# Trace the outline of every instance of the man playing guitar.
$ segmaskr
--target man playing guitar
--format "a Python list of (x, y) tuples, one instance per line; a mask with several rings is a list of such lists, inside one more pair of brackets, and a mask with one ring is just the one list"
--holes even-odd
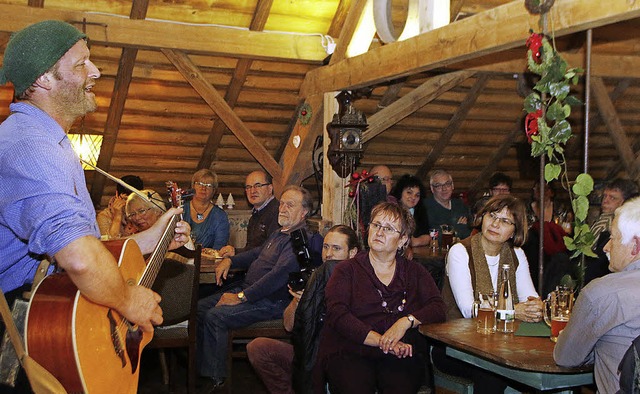
[[(45, 256), (52, 256), (60, 268), (64, 269), (81, 294), (93, 303), (105, 306), (116, 311), (130, 322), (139, 325), (143, 331), (153, 331), (153, 326), (162, 322), (162, 312), (158, 304), (160, 297), (148, 288), (124, 281), (114, 257), (101, 243), (94, 208), (87, 189), (83, 170), (66, 134), (77, 119), (98, 108), (92, 90), (101, 73), (90, 59), (85, 35), (71, 25), (58, 21), (42, 21), (15, 33), (7, 45), (0, 75), (0, 83), (13, 82), (16, 100), (10, 106), (11, 114), (0, 126), (0, 177), (3, 183), (0, 193), (0, 287), (14, 297), (31, 282), (39, 262)], [(169, 222), (182, 209), (172, 208), (165, 213), (155, 225), (146, 231), (132, 236), (144, 254), (153, 250)], [(178, 222), (169, 249), (181, 246), (189, 240), (189, 226), (184, 222)]]

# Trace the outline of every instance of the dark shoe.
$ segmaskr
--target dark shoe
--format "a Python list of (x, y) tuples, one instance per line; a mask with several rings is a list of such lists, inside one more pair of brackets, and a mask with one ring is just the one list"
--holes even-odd
[(225, 378), (219, 378), (199, 377), (196, 383), (196, 392), (199, 394), (210, 394), (215, 393), (220, 391), (224, 388)]

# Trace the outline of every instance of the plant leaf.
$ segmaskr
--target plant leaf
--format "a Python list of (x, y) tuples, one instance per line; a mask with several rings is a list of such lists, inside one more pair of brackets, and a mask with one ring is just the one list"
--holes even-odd
[(584, 173), (577, 175), (576, 181), (572, 188), (573, 193), (579, 196), (587, 196), (593, 191), (594, 183), (593, 178), (589, 174)]
[[(589, 206), (589, 202), (587, 196), (579, 196), (572, 201), (572, 205), (575, 216), (576, 219), (582, 222), (586, 219), (588, 212)], [(587, 230), (588, 232), (588, 227)]]
[(552, 127), (549, 132), (549, 139), (556, 143), (566, 143), (571, 136), (571, 127), (567, 120), (561, 120)]
[(584, 103), (573, 95), (570, 95), (565, 98), (565, 103), (571, 106), (576, 106), (581, 105)]
[(544, 174), (545, 176), (545, 180), (547, 183), (553, 180), (558, 179), (559, 176), (562, 168), (560, 165), (553, 163), (548, 163), (545, 165), (545, 169)]
[(527, 113), (532, 113), (540, 109), (542, 105), (540, 96), (537, 92), (532, 92), (525, 98), (524, 105), (524, 109), (525, 109)]

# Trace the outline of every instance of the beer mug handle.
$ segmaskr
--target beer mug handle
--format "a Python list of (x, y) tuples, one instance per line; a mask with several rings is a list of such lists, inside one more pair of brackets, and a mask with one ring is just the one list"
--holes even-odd
[(551, 327), (551, 307), (550, 303), (552, 302), (550, 297), (545, 300), (543, 300), (543, 317), (546, 324), (550, 327)]
[(480, 306), (480, 302), (477, 300), (475, 300), (472, 305), (472, 318), (477, 318)]

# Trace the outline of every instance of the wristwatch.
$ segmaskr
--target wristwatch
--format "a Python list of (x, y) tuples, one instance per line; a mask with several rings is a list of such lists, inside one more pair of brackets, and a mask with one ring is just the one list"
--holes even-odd
[(409, 320), (409, 321), (411, 325), (410, 329), (411, 328), (413, 328), (415, 323), (415, 317), (412, 315), (410, 314), (405, 317)]
[(247, 299), (243, 291), (242, 291), (238, 293), (237, 292), (237, 296), (242, 303), (243, 303), (247, 301)]

